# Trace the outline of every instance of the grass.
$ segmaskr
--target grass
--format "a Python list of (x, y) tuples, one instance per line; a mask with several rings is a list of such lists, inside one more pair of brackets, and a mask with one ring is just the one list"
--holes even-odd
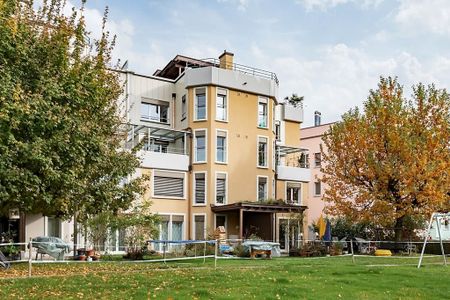
[(295, 258), (279, 258), (271, 260), (219, 260), (216, 270), (211, 259), (204, 264), (202, 260), (178, 262), (172, 262), (167, 265), (156, 263), (119, 263), (115, 262), (71, 264), (41, 264), (33, 265), (33, 278), (26, 278), (27, 265), (16, 265), (9, 271), (0, 271), (0, 299), (43, 299), (79, 298), (98, 299), (242, 299), (425, 299), (448, 299), (450, 295), (450, 268), (431, 263), (443, 261), (439, 258), (426, 258), (424, 268), (416, 269), (417, 259), (397, 258), (357, 258), (354, 265), (350, 257), (330, 257), (317, 259)]

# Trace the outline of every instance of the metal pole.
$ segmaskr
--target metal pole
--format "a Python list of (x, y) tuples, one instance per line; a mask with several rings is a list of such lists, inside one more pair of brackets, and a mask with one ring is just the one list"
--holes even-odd
[(443, 257), (445, 267), (446, 265), (447, 267), (447, 263), (445, 254), (443, 245), (442, 240), (440, 226), (440, 222), (437, 217), (436, 219), (437, 227), (440, 243), (441, 252)]
[(28, 277), (31, 277), (32, 275), (32, 239), (30, 236), (29, 249), (29, 253), (28, 266), (29, 264), (28, 269)]
[(215, 270), (217, 268), (217, 264), (218, 250), (218, 239), (216, 239), (215, 242), (215, 253), (214, 262), (214, 266)]
[(352, 261), (354, 265), (355, 263), (355, 259), (354, 255), (353, 242), (354, 241), (350, 240), (350, 245), (351, 251)]
[(164, 241), (163, 244), (163, 256), (164, 264), (166, 264), (166, 245), (167, 247), (166, 243), (168, 242)]
[(428, 238), (428, 235), (430, 232), (433, 220), (435, 214), (433, 213), (430, 219), (430, 220), (427, 231), (425, 235), (425, 238), (423, 246), (419, 260), (419, 262), (417, 268), (420, 268), (423, 258), (424, 253), (426, 246)]
[(207, 262), (206, 261), (206, 240), (204, 243), (204, 248), (203, 255), (204, 253), (203, 258), (203, 263)]

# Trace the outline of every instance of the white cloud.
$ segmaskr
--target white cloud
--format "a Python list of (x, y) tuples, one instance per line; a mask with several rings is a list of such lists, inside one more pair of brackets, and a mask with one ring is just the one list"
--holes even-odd
[(438, 34), (450, 34), (450, 1), (446, 0), (430, 0), (426, 1), (420, 0), (400, 0), (400, 5), (397, 13), (395, 16), (395, 21), (407, 30), (412, 32), (417, 31), (423, 31), (423, 30)]
[(365, 9), (378, 6), (378, 5), (385, 0), (297, 0), (297, 2), (305, 7), (307, 11), (318, 10), (324, 11), (330, 8), (333, 8), (340, 5), (351, 3), (355, 4)]
[[(442, 84), (450, 81), (450, 58), (440, 57), (428, 63), (423, 63), (410, 53), (403, 52), (390, 57), (380, 58), (374, 57), (359, 48), (352, 48), (344, 44), (336, 44), (324, 48), (319, 51), (315, 59), (306, 59), (299, 57), (279, 57), (272, 60), (270, 67), (272, 71), (276, 72), (280, 81), (280, 89), (279, 98), (295, 93), (305, 96), (305, 125), (311, 125), (313, 120), (313, 114), (315, 110), (321, 110), (324, 122), (337, 121), (343, 113), (356, 106), (360, 106), (367, 98), (370, 89), (376, 89), (380, 76), (398, 76), (399, 82), (405, 86), (405, 95), (409, 96), (412, 85), (421, 82), (426, 84), (433, 83), (442, 88)], [(437, 70), (436, 65), (442, 66)]]
[(217, 0), (217, 2), (222, 3), (228, 3), (226, 2), (236, 5), (236, 6), (238, 10), (243, 12), (246, 11), (249, 5), (249, 1), (251, 0)]

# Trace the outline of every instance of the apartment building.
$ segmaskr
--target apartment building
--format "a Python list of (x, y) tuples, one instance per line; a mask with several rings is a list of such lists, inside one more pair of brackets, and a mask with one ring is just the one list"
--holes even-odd
[(323, 175), (321, 171), (322, 161), (321, 146), (326, 153), (326, 148), (322, 141), (322, 137), (330, 128), (335, 123), (320, 124), (320, 115), (316, 111), (315, 120), (315, 124), (314, 126), (302, 128), (301, 133), (301, 146), (308, 149), (305, 159), (311, 170), (311, 181), (307, 184), (309, 185), (307, 198), (308, 208), (305, 214), (306, 214), (308, 232), (307, 239), (316, 239), (316, 234), (312, 228), (312, 223), (317, 221), (322, 214), (326, 203), (323, 200), (323, 194), (327, 187), (321, 180)]
[(278, 97), (278, 79), (274, 73), (233, 63), (234, 55), (226, 51), (217, 59), (200, 60), (178, 55), (162, 69), (157, 71), (151, 76), (142, 75), (129, 71), (119, 71), (126, 88), (119, 102), (125, 123), (129, 124), (127, 146), (144, 145), (138, 154), (142, 163), (136, 175), (145, 174), (150, 175), (150, 188), (143, 200), (152, 202), (152, 210), (161, 216), (160, 239), (176, 240), (191, 239), (204, 239), (211, 235), (217, 226), (225, 226), (228, 238), (244, 238), (254, 233), (266, 240), (281, 241), (283, 248), (289, 247), (287, 236), (296, 241), (300, 235), (299, 228), (290, 230), (285, 227), (292, 215), (304, 213), (310, 178), (310, 170), (294, 163), (304, 150), (300, 148), (300, 125), (303, 120), (303, 108), (280, 103)]
[[(134, 176), (149, 175), (149, 189), (141, 201), (152, 201), (151, 210), (160, 216), (160, 240), (207, 239), (218, 226), (225, 226), (227, 237), (239, 239), (255, 234), (267, 241), (280, 241), (282, 249), (287, 249), (299, 241), (301, 224), (296, 216), (302, 215), (307, 207), (308, 185), (311, 177), (310, 170), (299, 161), (305, 149), (300, 148), (300, 126), (303, 120), (303, 109), (301, 105), (296, 107), (279, 101), (278, 94), (279, 81), (274, 73), (234, 63), (234, 55), (226, 51), (217, 59), (201, 60), (178, 55), (163, 68), (152, 75), (143, 75), (127, 70), (117, 70), (124, 85), (124, 91), (117, 103), (127, 134), (124, 146), (130, 148), (140, 147), (137, 153), (142, 163)], [(71, 243), (73, 223), (39, 215), (30, 215), (22, 219), (21, 241), (40, 235), (58, 236)], [(124, 231), (118, 231), (107, 243), (117, 250), (121, 250)]]

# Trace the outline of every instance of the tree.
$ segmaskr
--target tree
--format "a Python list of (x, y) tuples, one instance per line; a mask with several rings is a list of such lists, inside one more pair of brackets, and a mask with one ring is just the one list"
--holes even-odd
[(297, 94), (293, 93), (290, 97), (286, 96), (284, 99), (285, 103), (287, 103), (293, 106), (294, 107), (298, 107), (302, 106), (304, 98), (304, 96), (298, 96)]
[(343, 115), (343, 120), (333, 125), (323, 139), (327, 151), (322, 151), (324, 163), (323, 171), (324, 175), (323, 181), (329, 186), (323, 198), (330, 203), (326, 211), (333, 215), (343, 215), (355, 221), (370, 221), (377, 225), (394, 228), (396, 241), (402, 239), (402, 230), (408, 219), (418, 219), (435, 211), (449, 208), (450, 164), (450, 98), (446, 90), (439, 90), (433, 85), (426, 87), (422, 84), (414, 86), (411, 100), (404, 99), (402, 86), (394, 78), (381, 78), (377, 91), (371, 90), (362, 114), (356, 107)]
[(104, 16), (102, 36), (97, 40), (90, 37), (85, 25), (82, 7), (68, 16), (62, 13), (66, 1), (44, 1), (41, 8), (34, 10), (32, 1), (0, 0), (0, 211), (18, 207), (22, 212), (40, 213), (68, 218), (77, 213), (79, 219), (88, 214), (95, 214), (106, 210), (115, 212), (127, 208), (136, 197), (144, 191), (143, 178), (131, 180), (130, 176), (140, 164), (133, 152), (121, 149), (125, 137), (121, 133), (121, 121), (116, 104), (122, 89), (117, 74), (111, 71), (111, 53), (114, 43), (105, 29), (107, 11)]

